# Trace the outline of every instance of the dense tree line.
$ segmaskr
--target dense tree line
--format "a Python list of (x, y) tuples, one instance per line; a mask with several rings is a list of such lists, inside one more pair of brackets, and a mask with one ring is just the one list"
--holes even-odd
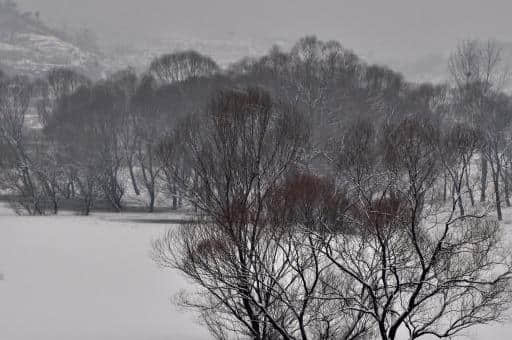
[[(70, 70), (54, 69), (42, 80), (0, 76), (0, 183), (18, 213), (55, 214), (68, 202), (84, 215), (107, 204), (117, 212), (126, 208), (126, 195), (142, 198), (151, 213), (162, 201), (175, 210), (182, 205), (196, 210), (197, 222), (171, 231), (154, 244), (154, 258), (160, 265), (180, 270), (200, 288), (194, 293), (180, 295), (180, 304), (197, 310), (213, 335), (222, 340), (239, 336), (255, 339), (394, 339), (403, 331), (412, 339), (428, 335), (447, 339), (474, 325), (500, 320), (510, 303), (511, 258), (503, 243), (501, 225), (503, 203), (510, 207), (512, 160), (510, 135), (512, 100), (504, 91), (508, 74), (497, 43), (463, 42), (451, 57), (449, 67), (453, 82), (445, 85), (407, 83), (401, 75), (385, 67), (367, 64), (337, 42), (325, 42), (306, 36), (286, 52), (274, 47), (267, 55), (254, 59), (246, 58), (222, 71), (210, 58), (191, 51), (157, 57), (142, 76), (128, 68), (96, 83)], [(41, 128), (30, 128), (26, 121), (36, 115)]]

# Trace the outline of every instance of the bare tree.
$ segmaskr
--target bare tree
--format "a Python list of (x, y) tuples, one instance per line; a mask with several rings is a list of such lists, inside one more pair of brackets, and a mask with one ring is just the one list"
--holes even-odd
[(481, 150), (481, 139), (480, 131), (466, 125), (460, 124), (456, 124), (445, 132), (440, 141), (440, 153), (439, 157), (445, 170), (448, 174), (451, 180), (453, 186), (452, 197), (458, 204), (461, 216), (465, 215), (463, 192), (463, 186), (465, 186), (470, 198), (471, 204), (474, 207), (474, 199), (472, 186), (470, 176), (471, 163), (478, 150)]
[(289, 338), (314, 339), (366, 339), (374, 335), (374, 322), (366, 314), (354, 308), (350, 301), (338, 299), (340, 293), (345, 296), (355, 292), (351, 279), (334, 275), (332, 264), (325, 255), (327, 249), (322, 239), (314, 236), (341, 231), (340, 229), (332, 230), (332, 226), (344, 227), (343, 220), (346, 210), (350, 208), (348, 199), (343, 193), (337, 190), (333, 181), (313, 175), (300, 173), (291, 176), (276, 190), (268, 208), (272, 229), (278, 231), (272, 235), (278, 250), (277, 254), (272, 254), (265, 268), (268, 279), (275, 284), (270, 293), (276, 297), (277, 303), (281, 303), (291, 314), (288, 318), (293, 321)]
[(373, 124), (367, 120), (358, 120), (347, 126), (347, 130), (344, 133), (339, 147), (335, 147), (332, 154), (333, 164), (336, 168), (339, 185), (347, 190), (358, 190), (364, 188), (371, 188), (374, 186), (373, 175), (380, 165), (378, 156), (379, 150), (377, 146), (378, 140), (378, 136), (377, 131)]
[(162, 168), (157, 152), (161, 136), (165, 133), (166, 127), (171, 122), (166, 122), (162, 117), (156, 96), (156, 89), (153, 79), (146, 77), (141, 81), (132, 99), (131, 104), (134, 116), (135, 125), (133, 138), (134, 142), (134, 157), (140, 171), (141, 181), (149, 197), (148, 207), (150, 212), (154, 212), (155, 201), (159, 190), (158, 186)]
[(278, 77), (278, 93), (306, 113), (313, 126), (312, 137), (313, 147), (320, 150), (330, 137), (335, 136), (340, 122), (345, 118), (345, 114), (353, 110), (354, 106), (350, 99), (358, 83), (357, 81), (363, 68), (357, 56), (351, 51), (335, 41), (322, 41), (313, 36), (308, 36), (299, 40), (291, 49), (289, 53), (284, 54), (277, 51), (270, 55), (274, 60), (270, 66), (273, 73)]
[[(474, 40), (468, 40), (462, 42), (451, 56), (449, 62), (449, 68), (452, 78), (457, 90), (455, 94), (455, 98), (461, 112), (466, 118), (469, 124), (476, 128), (487, 119), (489, 97), (493, 97), (495, 93), (502, 91), (509, 79), (509, 67), (503, 57), (503, 51), (499, 44), (495, 41), (490, 40), (486, 42)], [(481, 182), (480, 201), (484, 202), (486, 198), (487, 180), (487, 172), (488, 166), (486, 157), (481, 157)]]
[(90, 81), (86, 77), (70, 69), (60, 68), (56, 68), (49, 71), (46, 78), (39, 82), (37, 89), (39, 93), (39, 99), (37, 103), (38, 114), (42, 125), (46, 126), (49, 120), (57, 106), (59, 101), (64, 97), (73, 94), (80, 86), (90, 86)]
[(288, 320), (272, 307), (276, 297), (269, 295), (268, 280), (263, 279), (257, 270), (269, 262), (257, 263), (272, 239), (268, 237), (265, 221), (265, 206), (273, 189), (298, 158), (306, 135), (301, 117), (297, 112), (273, 102), (268, 94), (256, 89), (224, 92), (213, 99), (206, 113), (197, 120), (193, 130), (187, 132), (182, 141), (189, 155), (191, 168), (197, 178), (197, 184), (189, 182), (190, 177), (182, 178), (177, 166), (173, 174), (188, 200), (194, 203), (205, 216), (196, 226), (183, 226), (178, 232), (171, 232), (155, 244), (155, 257), (159, 263), (181, 271), (201, 287), (201, 293), (191, 296), (183, 301), (186, 305), (197, 308), (203, 313), (215, 310), (224, 331), (243, 334), (255, 339), (267, 339), (279, 335), (289, 339), (284, 327)]
[(157, 79), (161, 82), (166, 84), (183, 81), (190, 78), (199, 77), (210, 76), (218, 72), (219, 68), (215, 62), (209, 57), (202, 55), (195, 51), (184, 51), (171, 54), (167, 54), (159, 57), (153, 60), (149, 68), (149, 72)]
[[(432, 124), (415, 120), (407, 120), (385, 132), (384, 164), (388, 171), (377, 171), (371, 175), (376, 178), (374, 188), (367, 189), (354, 182), (358, 194), (349, 196), (351, 201), (342, 221), (332, 225), (330, 233), (315, 233), (324, 243), (321, 251), (332, 263), (339, 278), (352, 279), (354, 291), (348, 295), (346, 290), (337, 294), (341, 301), (350, 301), (353, 308), (371, 317), (375, 323), (376, 331), (381, 339), (396, 339), (400, 329), (408, 332), (410, 340), (430, 335), (440, 338), (449, 338), (472, 326), (501, 320), (510, 305), (511, 269), (510, 253), (505, 249), (499, 224), (478, 215), (469, 214), (463, 215), (457, 214), (457, 199), (447, 206), (436, 200), (436, 178), (441, 170), (437, 158), (435, 133), (432, 137)], [(337, 286), (332, 285), (332, 294), (336, 295)]]
[(483, 157), (488, 163), (491, 170), (493, 184), (495, 196), (495, 203), (498, 220), (502, 220), (502, 197), (500, 182), (502, 180), (504, 159), (507, 149), (511, 147), (506, 144), (508, 140), (506, 136), (507, 129), (510, 125), (511, 121), (510, 113), (512, 109), (510, 98), (503, 94), (498, 94), (493, 97), (486, 98), (485, 103), (487, 115), (485, 121), (481, 123), (482, 131), (482, 139), (481, 148)]
[(32, 95), (32, 88), (28, 79), (20, 77), (5, 80), (0, 83), (0, 142), (6, 150), (10, 161), (5, 165), (7, 166), (2, 173), (3, 177), (2, 181), (11, 191), (16, 196), (12, 204), (18, 204), (30, 214), (43, 214), (45, 210), (44, 205), (44, 199), (45, 197), (35, 172), (35, 167), (30, 153), (29, 140), (25, 126), (25, 119)]
[[(178, 186), (177, 178), (181, 179), (178, 182), (189, 183), (196, 191), (199, 186), (199, 181), (198, 176), (191, 167), (189, 155), (182, 141), (186, 140), (189, 132), (194, 130), (195, 120), (191, 117), (187, 117), (178, 122), (172, 134), (163, 137), (158, 147), (158, 157), (162, 167), (162, 176), (167, 186), (167, 190), (172, 196), (172, 207), (175, 211), (178, 206), (178, 194), (181, 197), (182, 190)], [(193, 201), (189, 203), (192, 203), (197, 211), (197, 206)]]
[[(374, 320), (380, 339), (396, 339), (400, 330), (408, 331), (410, 340), (427, 335), (433, 335), (439, 338), (449, 338), (472, 326), (501, 320), (510, 305), (510, 258), (503, 250), (500, 229), (498, 223), (469, 216), (455, 217), (456, 204), (446, 212), (448, 217), (443, 221), (428, 221), (422, 216), (416, 216), (415, 206), (422, 203), (395, 194), (398, 199), (380, 196), (373, 201), (360, 203), (347, 216), (346, 228), (355, 232), (337, 234), (325, 239), (325, 254), (332, 262), (339, 278), (352, 279), (354, 290), (350, 295), (345, 291), (338, 292), (338, 299), (351, 302), (354, 309), (368, 315)], [(336, 295), (338, 284), (333, 280), (332, 294)]]
[(111, 205), (117, 211), (122, 209), (121, 201), (124, 194), (124, 184), (121, 180), (121, 172), (124, 164), (119, 131), (127, 103), (125, 92), (112, 81), (106, 81), (89, 88), (83, 86), (70, 96), (63, 98), (55, 114), (45, 130), (56, 142), (63, 157), (62, 161), (78, 187), (78, 194), (83, 202), (83, 213), (88, 214), (94, 201), (98, 198), (100, 193)]
[(119, 87), (124, 94), (125, 100), (125, 104), (122, 110), (122, 116), (120, 124), (119, 135), (124, 160), (128, 169), (134, 193), (139, 196), (140, 192), (134, 170), (135, 162), (134, 160), (135, 156), (137, 143), (136, 132), (138, 122), (137, 115), (132, 105), (132, 100), (139, 84), (139, 80), (135, 70), (129, 68), (120, 71), (111, 76), (111, 80)]

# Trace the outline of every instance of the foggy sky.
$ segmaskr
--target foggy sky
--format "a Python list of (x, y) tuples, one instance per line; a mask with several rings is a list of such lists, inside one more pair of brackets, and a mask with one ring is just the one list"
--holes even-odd
[(180, 34), (202, 38), (246, 38), (295, 39), (306, 34), (315, 34), (323, 39), (338, 39), (343, 45), (363, 54), (390, 57), (415, 57), (427, 54), (442, 53), (452, 49), (459, 40), (469, 38), (495, 38), (505, 41), (511, 41), (512, 23), (510, 19), (512, 6), (510, 1), (500, 0), (335, 0), (162, 0), (18, 0), (22, 8), (40, 11), (43, 18), (54, 22), (91, 27), (100, 34), (127, 40)]

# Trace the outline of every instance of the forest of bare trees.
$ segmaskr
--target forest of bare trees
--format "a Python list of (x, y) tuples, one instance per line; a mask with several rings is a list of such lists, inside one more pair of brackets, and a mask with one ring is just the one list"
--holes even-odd
[(512, 257), (502, 228), (503, 208), (511, 206), (512, 174), (512, 99), (507, 91), (509, 71), (498, 42), (464, 41), (454, 51), (447, 66), (451, 81), (447, 84), (409, 83), (399, 74), (383, 66), (370, 65), (337, 42), (304, 37), (287, 52), (275, 47), (264, 57), (244, 59), (223, 70), (212, 59), (191, 50), (157, 57), (142, 75), (129, 68), (96, 82), (70, 69), (53, 69), (42, 80), (0, 74), (0, 193), (19, 214), (48, 215), (71, 209), (84, 216), (102, 208), (120, 212), (130, 207), (133, 196), (143, 201), (148, 213), (160, 209), (188, 209), (194, 212), (195, 221), (172, 230), (153, 243), (153, 258), (160, 266), (180, 271), (194, 283), (194, 288), (177, 296), (177, 304), (195, 310), (216, 339), (347, 339), (450, 338), (472, 326), (504, 320), (511, 301)]

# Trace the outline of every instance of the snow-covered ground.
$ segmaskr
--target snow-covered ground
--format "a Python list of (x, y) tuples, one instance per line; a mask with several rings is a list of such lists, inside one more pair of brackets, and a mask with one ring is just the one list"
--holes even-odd
[[(162, 270), (156, 266), (150, 258), (151, 240), (162, 234), (173, 223), (147, 223), (148, 216), (133, 214), (104, 214), (87, 217), (69, 216), (47, 217), (15, 217), (5, 208), (0, 208), (0, 340), (130, 340), (205, 339), (209, 338), (204, 328), (196, 323), (193, 316), (177, 309), (170, 300), (179, 290), (187, 287), (187, 283), (179, 274)], [(150, 218), (163, 219), (177, 217), (158, 214)]]
[[(173, 220), (184, 216), (165, 214), (98, 214), (87, 217), (70, 216), (44, 217), (15, 217), (6, 207), (0, 207), (0, 340), (9, 340), (201, 340), (210, 338), (202, 326), (198, 325), (191, 314), (176, 309), (170, 300), (174, 294), (189, 285), (177, 272), (164, 271), (157, 267), (150, 258), (151, 242), (172, 226)], [(512, 324), (481, 327), (469, 331), (465, 339), (478, 340), (500, 340), (511, 339)], [(506, 228), (512, 228), (512, 210), (507, 208), (505, 218)]]

